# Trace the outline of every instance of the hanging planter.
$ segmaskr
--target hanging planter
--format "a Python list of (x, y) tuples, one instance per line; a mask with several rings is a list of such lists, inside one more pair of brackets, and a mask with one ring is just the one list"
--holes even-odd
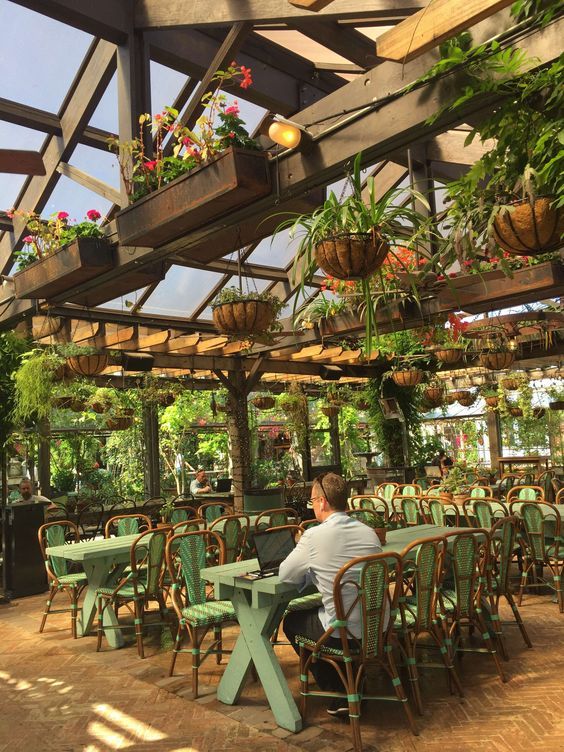
[(549, 407), (551, 410), (558, 411), (564, 410), (564, 400), (557, 400), (549, 403)]
[(202, 165), (179, 177), (119, 212), (116, 216), (117, 230), (120, 244), (157, 247), (181, 237), (196, 228), (203, 226), (237, 208), (247, 205), (271, 192), (270, 172), (267, 157), (264, 152), (235, 148), (229, 148)]
[(428, 404), (432, 407), (438, 407), (444, 404), (445, 398), (444, 388), (436, 386), (427, 386), (423, 392), (424, 398)]
[(476, 396), (472, 392), (464, 390), (456, 392), (457, 396), (456, 398), (460, 405), (467, 407), (473, 405), (476, 400)]
[(108, 356), (105, 354), (94, 354), (92, 355), (81, 355), (71, 356), (67, 358), (67, 364), (74, 373), (81, 376), (89, 377), (97, 375), (104, 371), (108, 364)]
[(516, 417), (522, 417), (523, 415), (523, 410), (519, 407), (509, 407), (509, 412), (511, 416)]
[(75, 399), (71, 396), (63, 396), (61, 397), (57, 397), (53, 399), (51, 403), (53, 407), (60, 409), (70, 409)]
[(487, 351), (479, 354), (480, 363), (486, 368), (497, 371), (499, 370), (503, 370), (511, 366), (515, 359), (515, 353), (510, 351), (488, 352)]
[(375, 229), (370, 233), (356, 233), (328, 236), (315, 245), (314, 256), (317, 266), (327, 275), (341, 280), (354, 279), (365, 279), (370, 276), (381, 267), (390, 250), (389, 244), (385, 242), (379, 233)]
[(110, 418), (106, 421), (106, 425), (108, 429), (113, 430), (125, 430), (129, 428), (133, 425), (133, 417), (129, 416), (115, 416), (117, 417)]
[(463, 354), (463, 350), (459, 348), (447, 348), (434, 351), (435, 357), (441, 362), (445, 364), (454, 364), (461, 360)]
[(538, 408), (533, 408), (533, 417), (537, 419), (542, 419), (545, 415), (546, 413), (546, 409), (541, 407), (536, 407)]
[(445, 401), (447, 405), (451, 405), (455, 403), (457, 401), (456, 398), (455, 393), (451, 393), (446, 395)]
[(515, 391), (519, 388), (520, 384), (519, 380), (513, 377), (505, 377), (500, 380), (500, 383), (503, 389), (507, 391)]
[(404, 387), (413, 387), (418, 385), (422, 381), (424, 373), (419, 369), (407, 369), (403, 370), (392, 371), (391, 377), (397, 386)]
[(487, 405), (492, 408), (497, 408), (499, 403), (499, 397), (497, 396), (486, 396), (485, 395), (484, 400), (486, 404)]
[(321, 408), (321, 412), (328, 417), (334, 417), (339, 415), (340, 409), (338, 406), (334, 405), (327, 405), (322, 407)]
[(519, 200), (502, 207), (496, 215), (492, 229), (494, 237), (499, 246), (510, 253), (518, 255), (534, 255), (546, 253), (557, 248), (564, 230), (564, 210), (552, 206), (555, 197), (540, 197), (532, 201), (528, 198)]
[(253, 405), (260, 410), (268, 410), (272, 409), (275, 405), (275, 401), (273, 397), (269, 396), (257, 396), (251, 400)]
[(69, 406), (72, 411), (78, 413), (84, 412), (86, 409), (86, 404), (83, 400), (79, 399), (73, 399)]
[(370, 406), (370, 403), (366, 400), (359, 400), (356, 404), (357, 409), (360, 410), (364, 411), (369, 410)]

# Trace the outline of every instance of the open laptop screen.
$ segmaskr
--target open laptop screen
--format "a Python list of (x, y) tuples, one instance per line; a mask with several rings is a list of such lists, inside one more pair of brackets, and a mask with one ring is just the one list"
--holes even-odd
[(280, 564), (295, 547), (295, 541), (291, 530), (287, 529), (258, 532), (254, 534), (254, 542), (256, 547), (258, 560), (261, 573), (275, 572), (277, 575)]

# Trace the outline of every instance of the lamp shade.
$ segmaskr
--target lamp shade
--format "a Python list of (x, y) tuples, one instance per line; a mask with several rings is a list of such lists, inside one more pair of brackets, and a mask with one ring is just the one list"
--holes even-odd
[(269, 137), (276, 143), (284, 147), (291, 149), (299, 145), (301, 138), (301, 130), (292, 124), (275, 121), (270, 126), (268, 132)]

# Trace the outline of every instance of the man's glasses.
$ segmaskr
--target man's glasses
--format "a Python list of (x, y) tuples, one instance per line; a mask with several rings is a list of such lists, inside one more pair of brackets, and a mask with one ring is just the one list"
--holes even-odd
[(311, 497), (308, 504), (309, 508), (313, 508), (313, 502), (320, 498), (324, 498), (327, 499), (328, 497), (323, 485), (323, 479), (326, 477), (327, 473), (323, 473), (316, 477), (314, 481), (314, 486), (316, 483), (321, 487), (322, 494), (317, 496)]

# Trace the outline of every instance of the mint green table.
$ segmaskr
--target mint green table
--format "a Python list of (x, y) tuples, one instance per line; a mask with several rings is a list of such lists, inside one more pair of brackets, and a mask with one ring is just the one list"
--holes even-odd
[[(219, 701), (229, 705), (236, 704), (244, 688), (250, 669), (254, 665), (278, 725), (294, 733), (302, 730), (302, 719), (270, 641), (271, 636), (280, 622), (289, 601), (301, 594), (315, 591), (311, 589), (299, 593), (293, 585), (281, 583), (277, 576), (256, 580), (244, 580), (237, 576), (258, 569), (258, 561), (254, 559), (220, 566), (201, 569), (201, 576), (214, 585), (215, 599), (232, 601), (240, 627), (240, 634), (218, 687), (217, 696)], [(415, 527), (390, 531), (383, 551), (400, 553), (407, 545), (422, 537), (432, 537), (444, 534), (446, 528), (433, 525), (423, 525)]]
[[(137, 535), (130, 535), (106, 539), (98, 539), (60, 546), (48, 547), (46, 554), (81, 563), (88, 580), (81, 612), (79, 612), (77, 621), (78, 635), (82, 637), (88, 634), (92, 628), (97, 609), (96, 598), (96, 589), (102, 587), (112, 587), (116, 585), (130, 561), (130, 548)], [(105, 630), (107, 641), (114, 648), (123, 647), (124, 641), (113, 607), (104, 610), (103, 624), (113, 628)]]

